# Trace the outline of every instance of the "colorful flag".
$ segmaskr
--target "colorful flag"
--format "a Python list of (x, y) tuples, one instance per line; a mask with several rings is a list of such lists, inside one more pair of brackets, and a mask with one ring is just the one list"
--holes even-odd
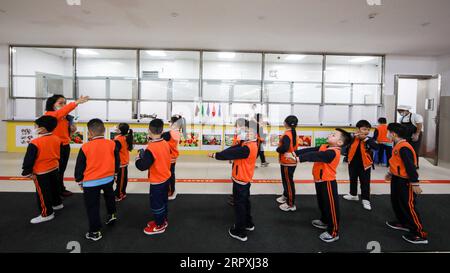
[(206, 111), (208, 117), (210, 114), (210, 110), (209, 103), (207, 105), (207, 113)]
[(200, 110), (197, 103), (195, 110), (195, 116), (197, 117), (199, 113)]
[(215, 104), (213, 104), (212, 112), (212, 116), (215, 117), (216, 112), (215, 108)]
[(204, 106), (202, 102), (201, 109), (201, 115), (203, 118), (204, 114)]
[(221, 114), (221, 104), (219, 104), (218, 115), (220, 118)]

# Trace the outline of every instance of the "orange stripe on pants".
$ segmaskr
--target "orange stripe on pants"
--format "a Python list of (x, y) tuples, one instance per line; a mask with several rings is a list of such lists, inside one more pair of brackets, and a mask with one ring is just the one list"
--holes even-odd
[(43, 217), (47, 217), (47, 209), (45, 204), (43, 195), (41, 189), (37, 180), (38, 179), (34, 177), (32, 178), (35, 184), (37, 190), (41, 205), (42, 210), (41, 214)]
[(423, 231), (423, 227), (419, 219), (414, 207), (414, 196), (411, 183), (410, 185), (409, 183), (409, 194), (408, 203), (410, 211), (412, 218), (418, 229), (419, 234), (423, 237), (426, 237), (426, 233), (424, 232)]
[(284, 169), (285, 173), (285, 177), (287, 181), (286, 184), (287, 184), (289, 199), (288, 197), (289, 202), (288, 204), (289, 206), (293, 206), (292, 189), (290, 183), (289, 176), (288, 167), (285, 166)]
[(123, 196), (122, 192), (124, 179), (124, 171), (125, 167), (122, 167), (121, 170), (121, 178), (119, 188), (119, 196), (121, 197)]
[(327, 181), (327, 189), (329, 200), (330, 207), (330, 211), (332, 216), (333, 226), (333, 230), (331, 235), (334, 237), (337, 235), (338, 225), (337, 220), (335, 207), (333, 193), (330, 181)]

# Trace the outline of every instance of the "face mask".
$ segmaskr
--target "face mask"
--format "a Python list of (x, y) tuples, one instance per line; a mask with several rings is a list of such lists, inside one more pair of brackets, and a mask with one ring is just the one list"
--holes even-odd
[(407, 113), (406, 112), (402, 112), (399, 114), (403, 117), (407, 115)]
[(61, 106), (55, 106), (55, 108), (54, 106), (55, 110), (59, 110), (63, 107)]
[(35, 135), (39, 135), (41, 133), (42, 129), (40, 128), (37, 128), (33, 129), (33, 134)]
[(238, 135), (241, 140), (246, 140), (247, 138), (247, 132), (246, 134), (245, 130), (241, 130), (238, 134)]

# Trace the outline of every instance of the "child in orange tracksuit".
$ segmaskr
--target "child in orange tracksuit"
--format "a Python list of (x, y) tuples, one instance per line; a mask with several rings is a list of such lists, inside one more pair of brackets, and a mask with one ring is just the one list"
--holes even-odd
[(148, 170), (148, 179), (150, 183), (150, 194), (149, 196), (151, 209), (155, 220), (149, 221), (144, 229), (144, 234), (151, 235), (164, 233), (168, 225), (168, 192), (171, 174), (171, 160), (170, 145), (165, 141), (161, 137), (163, 131), (164, 123), (161, 119), (154, 119), (149, 124), (149, 133), (150, 139), (146, 149), (141, 149), (135, 163), (136, 167), (141, 171)]
[(233, 160), (232, 175), (235, 218), (235, 224), (229, 230), (229, 234), (231, 237), (241, 241), (247, 241), (247, 231), (253, 231), (255, 228), (251, 215), (250, 194), (250, 187), (254, 172), (258, 150), (256, 135), (256, 123), (247, 121), (245, 128), (246, 135), (241, 135), (241, 143), (217, 153), (211, 153), (207, 156), (220, 160)]
[(120, 167), (120, 154), (121, 144), (112, 140), (105, 139), (104, 135), (105, 131), (105, 127), (103, 121), (99, 119), (91, 119), (87, 124), (89, 141), (83, 144), (78, 154), (75, 169), (75, 179), (83, 189), (83, 194), (89, 222), (89, 230), (84, 237), (89, 240), (97, 241), (102, 239), (100, 213), (100, 203), (99, 205), (101, 191), (103, 191), (108, 217), (106, 221), (106, 225), (113, 225), (117, 220), (115, 199), (113, 186), (115, 179)]
[(181, 137), (180, 131), (183, 126), (183, 119), (181, 115), (173, 115), (169, 121), (171, 125), (169, 131), (162, 134), (162, 138), (167, 141), (170, 147), (171, 157), (171, 174), (168, 192), (168, 200), (173, 200), (176, 198), (177, 194), (175, 186), (176, 181), (175, 172), (176, 161), (179, 155), (178, 147)]
[(57, 127), (57, 119), (50, 116), (42, 116), (35, 121), (35, 126), (39, 135), (29, 143), (24, 159), (22, 167), (23, 170), (22, 175), (32, 178), (35, 183), (38, 205), (41, 214), (31, 220), (32, 225), (54, 219), (54, 211), (63, 208), (59, 188), (59, 176), (58, 171), (61, 146), (61, 139), (51, 133)]
[(279, 208), (284, 211), (296, 211), (295, 200), (295, 194), (294, 173), (297, 165), (297, 161), (285, 156), (285, 153), (293, 153), (299, 146), (299, 142), (298, 138), (296, 134), (296, 127), (298, 123), (298, 120), (296, 116), (290, 115), (284, 120), (284, 124), (286, 131), (280, 139), (279, 145), (276, 150), (279, 154), (279, 161), (281, 170), (281, 174), (283, 189), (283, 195), (279, 197), (275, 200), (280, 203)]
[(390, 181), (391, 185), (391, 202), (397, 221), (386, 221), (387, 226), (393, 229), (409, 232), (401, 237), (406, 241), (413, 244), (428, 244), (428, 234), (424, 230), (423, 224), (418, 213), (416, 203), (417, 196), (422, 193), (422, 189), (420, 188), (419, 179), (417, 171), (417, 158), (413, 147), (407, 142), (408, 132), (407, 128), (398, 123), (389, 123), (388, 128), (389, 135), (394, 143), (393, 154), (389, 161), (389, 171), (386, 177), (386, 181)]
[[(320, 234), (319, 238), (326, 243), (333, 242), (339, 239), (339, 201), (336, 177), (336, 171), (340, 161), (341, 147), (348, 145), (351, 139), (351, 135), (347, 132), (337, 127), (336, 131), (329, 135), (327, 139), (328, 144), (321, 145), (320, 147), (308, 148), (295, 151), (300, 162), (314, 162), (312, 174), (314, 179), (318, 204), (321, 214), (321, 218), (311, 222), (313, 226), (327, 231)], [(292, 156), (288, 152), (285, 156)]]
[(378, 155), (376, 164), (382, 164), (383, 160), (383, 156), (385, 152), (386, 154), (387, 164), (386, 164), (389, 168), (389, 159), (391, 158), (392, 154), (392, 142), (388, 137), (387, 122), (386, 118), (382, 117), (381, 116), (378, 120), (378, 124), (379, 124), (375, 130), (374, 135), (374, 139), (377, 141), (378, 145)]
[(117, 176), (116, 183), (115, 198), (116, 202), (119, 202), (126, 198), (126, 190), (128, 179), (128, 173), (129, 155), (133, 148), (133, 131), (127, 123), (121, 123), (116, 127), (116, 132), (120, 134), (113, 139), (116, 143), (120, 144), (121, 149), (120, 150), (120, 169)]
[[(246, 119), (242, 118), (238, 118), (235, 123), (235, 133), (233, 137), (232, 144), (231, 146), (241, 145), (241, 138), (242, 140), (245, 136), (246, 135), (245, 131), (245, 127), (246, 121), (248, 124), (248, 121)], [(234, 206), (234, 199), (233, 195), (230, 195), (228, 199), (228, 204), (232, 206)], [(230, 164), (234, 163), (232, 162), (234, 161), (230, 160)]]

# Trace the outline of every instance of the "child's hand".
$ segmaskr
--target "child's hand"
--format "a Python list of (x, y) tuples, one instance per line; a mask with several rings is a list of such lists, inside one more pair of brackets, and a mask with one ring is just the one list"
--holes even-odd
[(412, 188), (414, 193), (418, 195), (422, 193), (423, 191), (419, 185), (413, 185)]
[(390, 182), (392, 178), (392, 175), (389, 173), (388, 172), (385, 176), (385, 180), (386, 182)]
[(78, 182), (78, 184), (81, 190), (83, 191), (84, 190), (83, 187), (83, 183), (82, 182)]
[(82, 104), (88, 101), (89, 100), (89, 96), (81, 96), (80, 98), (75, 101), (75, 102), (77, 105)]
[(297, 158), (296, 156), (295, 153), (292, 153), (286, 152), (288, 153), (284, 153), (284, 156), (288, 159), (295, 160), (296, 162)]
[(208, 157), (213, 158), (215, 158), (215, 153), (208, 153)]

